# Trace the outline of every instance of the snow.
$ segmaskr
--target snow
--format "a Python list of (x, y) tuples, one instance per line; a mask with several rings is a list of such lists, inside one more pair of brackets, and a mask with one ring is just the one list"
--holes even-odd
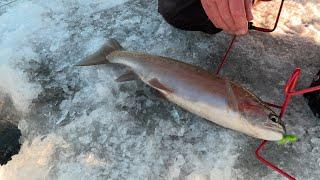
[[(75, 63), (98, 48), (107, 38), (116, 38), (125, 48), (174, 58), (197, 65), (212, 71), (226, 48), (229, 36), (222, 33), (212, 36), (196, 32), (185, 32), (170, 27), (156, 11), (157, 5), (156, 1), (110, 0), (75, 0), (71, 1), (29, 0), (21, 0), (0, 8), (0, 90), (10, 94), (16, 107), (25, 114), (19, 124), (23, 134), (21, 152), (6, 165), (0, 167), (0, 179), (167, 179), (280, 179), (278, 175), (257, 161), (253, 153), (260, 141), (236, 132), (219, 127), (157, 97), (153, 90), (139, 82), (131, 82), (119, 84), (113, 80), (126, 70), (111, 65), (85, 68), (74, 67)], [(280, 103), (283, 98), (283, 86), (291, 72), (298, 66), (303, 69), (303, 75), (298, 88), (308, 87), (313, 76), (320, 68), (319, 62), (320, 24), (320, 5), (318, 1), (285, 1), (285, 3), (283, 15), (276, 32), (269, 34), (252, 32), (247, 36), (239, 37), (227, 64), (223, 70), (223, 74), (250, 89), (265, 100)], [(289, 133), (296, 134), (300, 139), (298, 143), (281, 146), (271, 143), (265, 150), (265, 156), (300, 179), (316, 179), (320, 174), (319, 137), (320, 127), (302, 97), (298, 97), (293, 100), (285, 119)], [(273, 5), (269, 4), (256, 12), (256, 22), (265, 19), (272, 23), (275, 17), (267, 11)]]
[[(12, 97), (14, 102), (19, 109), (23, 111), (27, 111), (30, 101), (36, 96), (37, 92), (36, 87), (26, 82), (27, 80), (21, 72), (15, 70), (9, 65), (11, 61), (15, 61), (22, 58), (28, 59), (37, 58), (37, 54), (32, 50), (30, 46), (28, 37), (34, 30), (39, 28), (39, 24), (41, 24), (41, 17), (39, 17), (42, 11), (40, 7), (36, 6), (31, 7), (31, 4), (27, 3), (24, 3), (9, 10), (5, 13), (0, 16), (0, 38), (0, 70), (1, 74), (0, 81), (0, 89), (6, 93), (10, 93)], [(34, 11), (25, 11), (26, 8), (32, 8)]]
[[(311, 1), (291, 1), (285, 2), (284, 8), (282, 12), (281, 17), (277, 31), (273, 34), (276, 35), (280, 34), (283, 35), (298, 35), (306, 39), (310, 39), (315, 42), (320, 44), (319, 33), (320, 5), (317, 0), (313, 0)], [(272, 3), (258, 2), (261, 4), (256, 6), (256, 10), (254, 13), (256, 17), (255, 21), (261, 23), (267, 22), (269, 26), (273, 24), (277, 14), (277, 11), (270, 14), (270, 12), (266, 10), (273, 8), (277, 10), (281, 1), (277, 0)]]

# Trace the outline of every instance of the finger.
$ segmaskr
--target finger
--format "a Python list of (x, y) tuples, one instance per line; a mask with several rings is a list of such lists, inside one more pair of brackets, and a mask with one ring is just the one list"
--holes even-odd
[(246, 15), (245, 7), (244, 2), (244, 0), (229, 0), (229, 7), (234, 21), (237, 27), (237, 34), (246, 34), (248, 30), (248, 23)]
[(252, 9), (252, 0), (245, 0), (246, 15), (248, 21), (252, 21), (254, 17), (253, 18)]
[(232, 31), (236, 31), (237, 29), (237, 28), (231, 14), (229, 7), (229, 2), (226, 0), (219, 0), (217, 3), (218, 10), (224, 23), (227, 25), (228, 29), (225, 30)]
[(203, 5), (204, 9), (207, 14), (209, 18), (216, 27), (222, 29), (228, 29), (227, 25), (224, 23), (219, 13), (217, 6), (215, 2), (211, 2), (210, 4), (206, 3), (205, 1), (201, 0), (201, 2), (203, 1)]

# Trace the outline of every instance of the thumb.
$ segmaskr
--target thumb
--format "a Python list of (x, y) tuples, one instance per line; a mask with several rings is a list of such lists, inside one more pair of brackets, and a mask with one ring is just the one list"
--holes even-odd
[(245, 0), (245, 2), (246, 16), (248, 21), (252, 21), (253, 20), (252, 7), (252, 0)]

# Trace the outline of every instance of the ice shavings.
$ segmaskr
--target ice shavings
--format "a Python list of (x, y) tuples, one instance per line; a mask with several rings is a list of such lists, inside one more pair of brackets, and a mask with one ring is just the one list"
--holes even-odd
[[(224, 51), (228, 37), (223, 34), (209, 36), (199, 33), (179, 31), (167, 24), (158, 14), (156, 1), (124, 1), (98, 0), (54, 1), (45, 0), (41, 1), (22, 1), (11, 6), (0, 16), (0, 53), (2, 68), (0, 79), (2, 87), (6, 87), (9, 93), (17, 97), (15, 101), (17, 105), (33, 100), (30, 116), (18, 124), (23, 133), (24, 139), (22, 151), (6, 166), (0, 167), (0, 179), (7, 179), (82, 179), (260, 179), (275, 179), (280, 177), (256, 162), (253, 151), (259, 142), (248, 137), (212, 124), (159, 98), (145, 85), (138, 81), (119, 84), (113, 81), (126, 69), (112, 66), (78, 67), (72, 66), (78, 61), (93, 52), (109, 38), (116, 38), (127, 50), (136, 50), (171, 57), (209, 69), (214, 68)], [(312, 69), (317, 69), (316, 58), (319, 54), (317, 50), (318, 36), (318, 2), (286, 1), (284, 15), (280, 22), (278, 30), (271, 37), (265, 34), (256, 34), (239, 38), (239, 42), (224, 70), (223, 75), (251, 88), (259, 95), (275, 100), (281, 99), (282, 85), (294, 64), (315, 64), (306, 70), (306, 74), (311, 75)], [(311, 179), (319, 176), (320, 172), (316, 168), (319, 163), (319, 141), (317, 136), (319, 129), (314, 120), (307, 112), (307, 108), (301, 99), (293, 102), (296, 106), (288, 111), (288, 130), (302, 138), (300, 142), (282, 147), (270, 145), (272, 150), (266, 152), (270, 159), (295, 172), (300, 179)], [(306, 48), (302, 50), (294, 46), (297, 39)], [(308, 55), (308, 59), (301, 59), (304, 52)], [(39, 91), (32, 88), (35, 84), (40, 86)], [(269, 11), (260, 11), (265, 18)], [(270, 16), (270, 23), (275, 20)], [(305, 39), (312, 41), (305, 44)], [(11, 74), (15, 78), (10, 81)], [(294, 39), (283, 38), (289, 36)]]

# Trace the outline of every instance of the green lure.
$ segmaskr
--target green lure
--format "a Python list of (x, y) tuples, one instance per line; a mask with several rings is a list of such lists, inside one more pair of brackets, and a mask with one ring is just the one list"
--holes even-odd
[(292, 143), (297, 141), (299, 139), (294, 135), (284, 135), (282, 139), (279, 141), (278, 142), (279, 145), (282, 145), (287, 143), (290, 142)]

